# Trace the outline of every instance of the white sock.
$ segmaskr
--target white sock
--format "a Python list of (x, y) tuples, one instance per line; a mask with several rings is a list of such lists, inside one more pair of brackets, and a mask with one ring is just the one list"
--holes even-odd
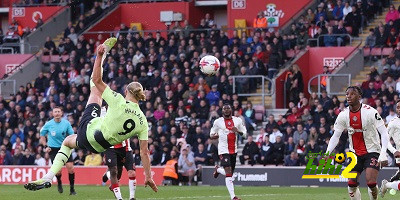
[(116, 198), (118, 199), (122, 199), (122, 196), (120, 191), (120, 187), (115, 187), (113, 190), (114, 193)]
[(136, 183), (136, 179), (134, 180), (129, 179), (129, 184), (130, 198), (131, 200), (131, 198), (135, 198)]
[(231, 199), (233, 199), (235, 196), (234, 190), (233, 179), (232, 177), (226, 177), (225, 180), (227, 189), (228, 189)]
[(378, 186), (375, 186), (375, 187), (371, 189), (371, 188), (368, 187), (368, 192), (370, 199), (371, 200), (377, 200), (378, 198), (378, 190), (379, 192)]
[(395, 182), (390, 182), (386, 183), (386, 185), (387, 187), (395, 190), (399, 190), (400, 182), (400, 181), (393, 181)]
[(55, 176), (55, 175), (50, 169), (47, 174), (42, 177), (42, 179), (49, 180), (51, 181)]
[(359, 189), (359, 187), (348, 187), (348, 191), (350, 198), (350, 200), (361, 200), (361, 195)]
[(226, 175), (225, 170), (221, 167), (219, 168), (217, 168), (217, 172), (225, 176)]

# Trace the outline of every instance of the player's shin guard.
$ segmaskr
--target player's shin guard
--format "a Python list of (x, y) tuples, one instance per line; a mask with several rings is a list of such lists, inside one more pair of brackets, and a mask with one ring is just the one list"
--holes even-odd
[(368, 195), (369, 193), (370, 200), (374, 200), (378, 199), (378, 191), (379, 191), (376, 183), (367, 183), (368, 187)]
[(68, 147), (64, 145), (62, 145), (56, 156), (52, 165), (49, 171), (43, 178), (44, 179), (48, 180), (52, 180), (55, 174), (57, 174), (65, 164), (71, 154), (71, 148)]
[(220, 167), (217, 169), (217, 172), (225, 176), (226, 174), (224, 168)]
[(226, 174), (226, 176), (225, 180), (226, 186), (230, 195), (231, 199), (233, 199), (235, 197), (234, 188), (232, 174)]
[(386, 186), (389, 188), (396, 190), (400, 190), (400, 181), (393, 181), (395, 182), (390, 182), (386, 183)]
[(361, 200), (361, 194), (359, 190), (358, 183), (354, 181), (350, 180), (348, 182), (348, 191), (350, 199), (351, 200)]
[(130, 199), (135, 198), (136, 182), (136, 177), (129, 177), (129, 187), (130, 195)]
[(117, 200), (118, 199), (122, 199), (122, 194), (121, 196), (120, 188), (118, 183), (114, 184), (112, 184), (110, 188), (113, 192)]
[(71, 191), (74, 190), (74, 185), (75, 177), (75, 173), (71, 173), (73, 174), (69, 174), (70, 189)]

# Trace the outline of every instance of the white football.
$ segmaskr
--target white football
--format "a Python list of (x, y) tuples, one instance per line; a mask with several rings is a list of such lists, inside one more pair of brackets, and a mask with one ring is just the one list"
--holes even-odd
[(199, 65), (200, 63), (200, 69), (204, 74), (209, 75), (214, 75), (218, 72), (220, 68), (220, 64), (219, 60), (215, 57), (210, 55), (206, 55), (208, 56), (205, 56), (201, 59)]

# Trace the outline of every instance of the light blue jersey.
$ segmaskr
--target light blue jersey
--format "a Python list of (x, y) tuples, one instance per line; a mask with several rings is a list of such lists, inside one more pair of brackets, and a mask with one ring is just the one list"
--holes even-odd
[(74, 132), (71, 125), (69, 121), (63, 119), (62, 118), (60, 122), (55, 122), (54, 119), (53, 119), (44, 124), (40, 132), (41, 137), (42, 136), (46, 136), (47, 133), (48, 139), (47, 145), (50, 147), (56, 148), (60, 148), (62, 144), (64, 139), (69, 135), (75, 134), (74, 133)]

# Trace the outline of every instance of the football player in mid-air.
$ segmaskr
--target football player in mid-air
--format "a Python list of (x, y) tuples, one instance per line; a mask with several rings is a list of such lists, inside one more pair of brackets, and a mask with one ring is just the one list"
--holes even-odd
[[(400, 168), (400, 120), (399, 116), (400, 112), (400, 99), (396, 104), (396, 112), (398, 115), (393, 119), (389, 122), (388, 127), (389, 138), (393, 138), (393, 140), (396, 146), (396, 148), (394, 148), (390, 142), (389, 140), (388, 144), (388, 148), (390, 152), (394, 155), (396, 165)], [(400, 169), (399, 169), (391, 178), (388, 182), (385, 178), (382, 182), (380, 190), (381, 197), (385, 197), (384, 196), (388, 189), (400, 190)]]
[[(59, 151), (54, 160), (54, 162), (48, 173), (38, 180), (27, 183), (23, 186), (29, 190), (38, 190), (51, 187), (51, 182), (53, 178), (62, 168), (69, 158), (72, 149), (77, 147), (97, 153), (103, 152), (112, 146), (120, 143), (125, 140), (134, 136), (138, 136), (140, 144), (140, 153), (145, 175), (145, 186), (150, 186), (156, 193), (158, 189), (152, 178), (148, 145), (148, 123), (146, 118), (139, 106), (137, 102), (146, 100), (142, 85), (137, 82), (132, 82), (128, 84), (125, 90), (125, 98), (120, 94), (112, 90), (102, 81), (102, 68), (101, 64), (105, 58), (103, 56), (113, 47), (117, 40), (116, 38), (110, 38), (105, 41), (103, 45), (99, 45), (97, 49), (97, 54), (93, 70), (90, 95), (78, 128), (78, 133), (65, 138)], [(99, 117), (103, 98), (108, 105), (108, 109), (104, 117)]]
[(242, 137), (246, 137), (247, 132), (246, 128), (241, 119), (232, 115), (232, 109), (229, 104), (225, 104), (222, 108), (222, 113), (223, 117), (221, 117), (215, 120), (213, 126), (210, 131), (210, 138), (219, 140), (218, 147), (218, 153), (220, 157), (221, 161), (222, 168), (218, 166), (215, 167), (214, 178), (217, 178), (219, 174), (225, 175), (225, 182), (231, 198), (233, 200), (241, 200), (235, 196), (234, 189), (233, 180), (232, 176), (235, 168), (236, 163), (237, 151), (237, 134), (241, 135)]
[[(360, 103), (362, 96), (362, 92), (360, 88), (356, 86), (351, 86), (346, 89), (346, 99), (349, 105), (349, 106), (339, 114), (335, 122), (334, 129), (334, 133), (328, 145), (327, 152), (331, 153), (337, 145), (342, 133), (346, 128), (349, 136), (349, 150), (357, 155), (357, 164), (351, 171), (351, 173), (357, 173), (356, 178), (350, 179), (348, 181), (348, 192), (351, 200), (360, 200), (361, 198), (358, 181), (361, 173), (365, 170), (369, 196), (371, 200), (374, 200), (378, 198), (378, 194), (377, 179), (380, 167), (387, 165), (387, 157), (386, 152), (389, 139), (388, 133), (385, 125), (377, 110), (367, 105)], [(378, 131), (380, 132), (381, 140), (379, 136)], [(380, 142), (383, 144), (381, 148)]]

